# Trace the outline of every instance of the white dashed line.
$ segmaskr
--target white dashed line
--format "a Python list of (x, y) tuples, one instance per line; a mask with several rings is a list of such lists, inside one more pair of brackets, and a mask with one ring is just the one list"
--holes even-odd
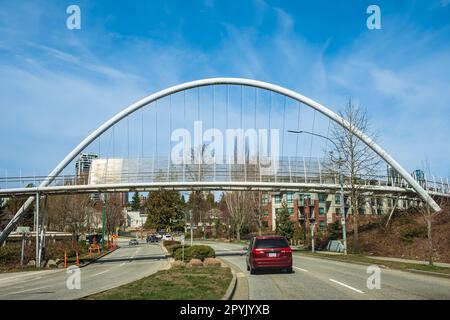
[(31, 291), (35, 291), (41, 289), (49, 287), (50, 286), (45, 286), (41, 287), (35, 288), (19, 291), (15, 292), (9, 294), (11, 295), (20, 294), (18, 293), (23, 293)]
[(301, 271), (306, 272), (308, 272), (308, 270), (304, 269), (294, 266), (293, 268), (294, 268)]
[(348, 285), (333, 279), (328, 279), (331, 281), (345, 287), (361, 294), (365, 293), (364, 292), (355, 288), (352, 287)]
[(103, 271), (93, 275), (94, 276), (100, 275), (106, 273), (110, 271), (111, 270), (107, 270)]

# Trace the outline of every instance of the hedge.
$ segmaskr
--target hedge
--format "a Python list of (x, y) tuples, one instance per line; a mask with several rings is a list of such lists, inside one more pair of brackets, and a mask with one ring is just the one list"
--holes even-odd
[[(209, 246), (203, 245), (194, 245), (190, 247), (185, 246), (184, 255), (184, 261), (189, 261), (194, 258), (195, 259), (205, 260), (207, 258), (215, 258), (215, 253), (214, 249)], [(173, 251), (173, 256), (175, 260), (182, 260), (182, 256), (183, 252), (181, 245), (180, 247)]]

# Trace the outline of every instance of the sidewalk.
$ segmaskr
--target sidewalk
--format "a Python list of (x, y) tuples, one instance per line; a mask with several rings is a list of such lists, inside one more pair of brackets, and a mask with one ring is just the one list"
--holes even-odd
[[(367, 258), (371, 258), (373, 259), (389, 261), (398, 262), (408, 263), (415, 264), (428, 265), (428, 261), (417, 260), (409, 259), (398, 258), (388, 257), (370, 256), (366, 256)], [(439, 267), (450, 268), (450, 263), (448, 263), (434, 262), (434, 265)]]

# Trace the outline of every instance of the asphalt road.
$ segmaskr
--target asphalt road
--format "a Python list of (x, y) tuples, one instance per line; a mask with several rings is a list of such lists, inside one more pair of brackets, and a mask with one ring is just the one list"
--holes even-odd
[(129, 246), (127, 240), (123, 240), (119, 242), (122, 247), (100, 259), (95, 262), (80, 269), (81, 280), (80, 283), (80, 289), (68, 289), (66, 282), (71, 275), (67, 273), (65, 269), (0, 274), (0, 299), (4, 300), (9, 299), (49, 299), (53, 300), (66, 299), (75, 299), (125, 284), (152, 274), (157, 271), (163, 269), (168, 268), (169, 264), (167, 259), (165, 259), (161, 247), (157, 244), (147, 244), (142, 240), (139, 245)]
[(294, 254), (294, 273), (290, 274), (279, 271), (261, 272), (252, 276), (246, 269), (245, 256), (232, 255), (228, 256), (222, 255), (228, 253), (234, 253), (242, 250), (243, 245), (211, 242), (202, 242), (214, 248), (220, 257), (235, 266), (236, 273), (241, 286), (247, 289), (247, 297), (243, 296), (242, 290), (238, 291), (238, 299), (266, 299), (270, 300), (283, 299), (296, 299), (300, 300), (307, 299), (385, 299), (389, 300), (402, 299), (450, 299), (450, 279), (412, 273), (404, 271), (381, 269), (380, 280), (380, 289), (369, 289), (366, 282), (371, 273), (367, 273), (367, 266), (356, 264), (334, 261)]

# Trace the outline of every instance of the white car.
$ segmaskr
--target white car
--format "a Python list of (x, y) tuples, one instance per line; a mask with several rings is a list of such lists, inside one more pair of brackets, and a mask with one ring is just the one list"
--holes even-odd
[(173, 238), (171, 234), (165, 234), (162, 238), (162, 240), (173, 240)]

